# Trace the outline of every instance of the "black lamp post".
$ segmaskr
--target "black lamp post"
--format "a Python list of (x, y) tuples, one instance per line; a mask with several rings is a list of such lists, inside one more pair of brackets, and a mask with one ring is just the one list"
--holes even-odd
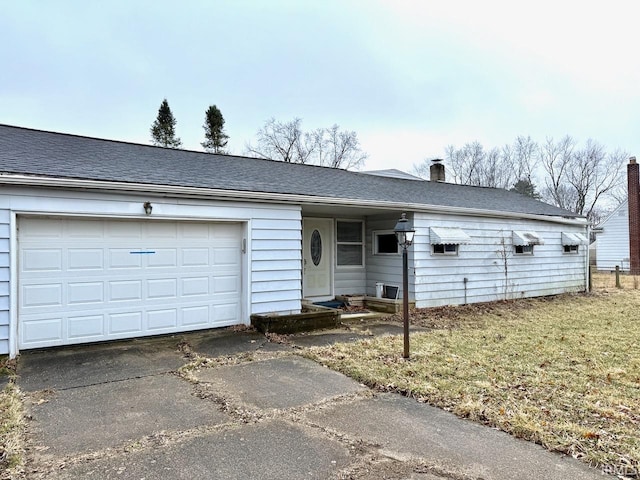
[(406, 218), (406, 214), (402, 213), (401, 217), (395, 226), (394, 230), (398, 243), (402, 247), (403, 269), (403, 309), (404, 331), (404, 349), (403, 358), (409, 359), (409, 329), (408, 286), (408, 256), (407, 249), (412, 244), (415, 232), (412, 226)]

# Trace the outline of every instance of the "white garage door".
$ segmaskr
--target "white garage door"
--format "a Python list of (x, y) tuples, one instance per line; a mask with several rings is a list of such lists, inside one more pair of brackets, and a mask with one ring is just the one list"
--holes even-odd
[(18, 221), (19, 264), (19, 348), (23, 349), (125, 338), (241, 324), (241, 246), (242, 230), (240, 224), (151, 221), (120, 221), (104, 219), (57, 219), (24, 217)]

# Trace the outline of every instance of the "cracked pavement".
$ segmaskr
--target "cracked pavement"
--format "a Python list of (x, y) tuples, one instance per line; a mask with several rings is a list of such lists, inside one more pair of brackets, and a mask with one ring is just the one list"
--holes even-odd
[(290, 337), (288, 344), (273, 343), (257, 332), (223, 330), (24, 353), (18, 363), (18, 386), (23, 390), (29, 419), (25, 479), (150, 479), (154, 478), (199, 479), (403, 479), (414, 480), (457, 479), (601, 479), (603, 474), (573, 459), (550, 453), (540, 447), (398, 395), (377, 393), (340, 374), (295, 354), (300, 348), (335, 337), (344, 340), (360, 338), (363, 333), (340, 331)]

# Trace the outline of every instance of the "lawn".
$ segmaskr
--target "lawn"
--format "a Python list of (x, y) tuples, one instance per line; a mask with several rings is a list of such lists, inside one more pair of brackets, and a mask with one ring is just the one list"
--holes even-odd
[[(460, 416), (493, 426), (519, 437), (539, 443), (549, 449), (570, 454), (592, 465), (621, 467), (633, 472), (640, 464), (640, 292), (630, 284), (625, 290), (603, 289), (588, 295), (577, 294), (548, 298), (412, 311), (412, 322), (430, 327), (430, 332), (411, 334), (411, 360), (402, 359), (402, 337), (380, 337), (356, 343), (311, 349), (308, 353), (312, 358), (378, 390), (399, 392), (450, 411)], [(597, 278), (603, 283), (608, 278)]]

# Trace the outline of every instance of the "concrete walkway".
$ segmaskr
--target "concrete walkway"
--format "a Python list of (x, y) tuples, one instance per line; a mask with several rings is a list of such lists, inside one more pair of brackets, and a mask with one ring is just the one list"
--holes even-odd
[(344, 376), (296, 355), (303, 346), (353, 340), (376, 334), (398, 333), (398, 325), (379, 323), (354, 328), (292, 337), (289, 344), (272, 343), (256, 332), (213, 331), (153, 339), (23, 353), (18, 363), (18, 384), (25, 394), (30, 421), (28, 428), (27, 478), (32, 479), (300, 479), (411, 479), (416, 480), (457, 479), (495, 480), (528, 479), (601, 479), (603, 474), (573, 459), (558, 455), (490, 428), (463, 420), (443, 411), (395, 394), (378, 394)]

